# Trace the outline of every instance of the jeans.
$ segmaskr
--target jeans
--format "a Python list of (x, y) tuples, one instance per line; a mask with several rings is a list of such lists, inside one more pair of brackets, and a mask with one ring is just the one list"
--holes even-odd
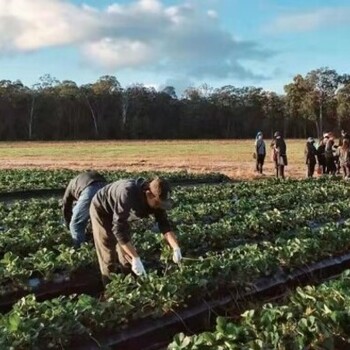
[(106, 183), (101, 182), (97, 182), (91, 184), (82, 191), (77, 202), (73, 209), (72, 218), (70, 224), (70, 230), (73, 241), (75, 247), (79, 247), (85, 240), (85, 231), (88, 223), (89, 217), (89, 210), (92, 199), (96, 192), (106, 185)]

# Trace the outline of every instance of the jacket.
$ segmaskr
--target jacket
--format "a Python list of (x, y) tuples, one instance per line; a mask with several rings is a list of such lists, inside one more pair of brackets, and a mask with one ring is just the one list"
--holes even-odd
[(92, 205), (94, 205), (97, 213), (106, 219), (112, 221), (112, 231), (116, 238), (118, 243), (125, 244), (130, 241), (130, 226), (129, 222), (138, 219), (147, 217), (153, 214), (160, 230), (164, 234), (172, 230), (165, 210), (159, 209), (154, 209), (149, 206), (146, 199), (144, 189), (147, 183), (143, 178), (138, 179), (130, 179), (120, 180), (106, 186), (99, 191), (92, 199)]
[(305, 152), (305, 158), (306, 164), (316, 164), (316, 159), (317, 151), (315, 147), (312, 143), (307, 142), (306, 144), (304, 154)]
[(84, 190), (86, 188), (90, 185), (97, 182), (107, 183), (106, 179), (96, 171), (88, 171), (83, 173), (82, 173), (70, 181), (66, 190), (63, 198), (62, 209), (64, 218), (67, 226), (69, 225), (72, 216), (72, 212), (73, 202), (79, 199), (80, 195)]
[(265, 143), (263, 139), (257, 139), (255, 142), (256, 154), (259, 155), (266, 155), (266, 148)]

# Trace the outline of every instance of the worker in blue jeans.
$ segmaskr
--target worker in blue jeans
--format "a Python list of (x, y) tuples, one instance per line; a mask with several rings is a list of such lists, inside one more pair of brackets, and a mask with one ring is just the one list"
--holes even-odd
[[(67, 227), (70, 231), (73, 241), (74, 246), (77, 248), (85, 241), (85, 232), (89, 219), (89, 214), (90, 204), (94, 195), (107, 184), (106, 179), (101, 175), (95, 171), (88, 171), (79, 175), (70, 181), (63, 198), (63, 204), (62, 206), (64, 219)], [(76, 201), (74, 208), (72, 204)]]

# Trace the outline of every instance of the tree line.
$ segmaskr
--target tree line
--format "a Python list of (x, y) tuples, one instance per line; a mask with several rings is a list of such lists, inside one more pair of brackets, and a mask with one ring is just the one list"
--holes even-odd
[(169, 85), (160, 91), (137, 84), (123, 88), (115, 76), (103, 76), (93, 83), (79, 86), (74, 82), (66, 80), (61, 82), (48, 75), (41, 77), (38, 83), (29, 88), (20, 81), (0, 80), (0, 140), (70, 140), (93, 139), (199, 139), (252, 138), (259, 129), (269, 138), (275, 130), (279, 130), (288, 138), (305, 138), (309, 136), (320, 136), (324, 130), (338, 133), (342, 128), (350, 130), (350, 75), (338, 73), (334, 70), (324, 67), (310, 72), (304, 76), (300, 75), (295, 76), (292, 82), (284, 87), (284, 94), (279, 94), (256, 87), (236, 87), (229, 85), (214, 89), (206, 84), (186, 89), (180, 98), (173, 87)]

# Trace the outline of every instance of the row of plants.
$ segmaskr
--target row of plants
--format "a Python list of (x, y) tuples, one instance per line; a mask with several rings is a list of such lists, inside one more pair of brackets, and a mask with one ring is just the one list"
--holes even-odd
[[(272, 183), (268, 181), (259, 185), (259, 187), (245, 183), (233, 185), (208, 186), (188, 188), (176, 188), (173, 195), (176, 205), (174, 210), (170, 214), (176, 216), (179, 212), (192, 214), (194, 219), (203, 217), (210, 212), (217, 216), (229, 214), (233, 214), (231, 210), (244, 212), (256, 208), (262, 211), (275, 208), (279, 210), (286, 209), (290, 209), (302, 203), (321, 203), (345, 200), (350, 195), (350, 187), (345, 185), (341, 186), (331, 181), (322, 183), (315, 187), (313, 182), (294, 182), (286, 183), (287, 188), (282, 191), (282, 184), (277, 183), (271, 188)], [(2, 227), (16, 228), (45, 222), (45, 220), (55, 220), (61, 217), (59, 209), (58, 202), (46, 200), (36, 200), (27, 202), (17, 201), (10, 205), (4, 204), (0, 204), (0, 219)], [(212, 212), (214, 207), (217, 207), (217, 213)], [(204, 201), (203, 199), (207, 194), (208, 200)], [(193, 208), (193, 204), (198, 205)], [(47, 209), (51, 209), (50, 213)]]
[(187, 260), (179, 267), (171, 264), (171, 252), (164, 247), (162, 256), (165, 266), (164, 270), (155, 272), (149, 271), (147, 276), (135, 279), (131, 276), (114, 275), (101, 300), (85, 295), (75, 295), (39, 302), (31, 295), (21, 299), (9, 313), (0, 316), (0, 347), (5, 348), (13, 347), (17, 349), (38, 348), (66, 348), (78, 336), (97, 339), (100, 343), (105, 337), (105, 331), (115, 333), (131, 325), (136, 321), (148, 317), (160, 317), (195, 304), (203, 299), (210, 300), (231, 290), (237, 292), (237, 288), (249, 289), (257, 278), (268, 275), (280, 270), (281, 266), (290, 270), (310, 264), (315, 261), (347, 251), (350, 247), (350, 221), (342, 225), (330, 224), (316, 232), (305, 232), (303, 237), (288, 239), (279, 239), (276, 243), (248, 244), (235, 248), (226, 249), (219, 253), (210, 252), (203, 256), (193, 260)]
[(254, 241), (275, 240), (277, 237), (284, 236), (290, 237), (299, 234), (300, 229), (316, 227), (331, 220), (340, 221), (345, 217), (350, 216), (350, 210), (349, 205), (345, 202), (336, 203), (299, 205), (299, 207), (289, 211), (270, 210), (262, 213), (258, 210), (253, 210), (243, 215), (225, 217), (216, 222), (209, 224), (203, 224), (197, 223), (189, 225), (187, 224), (181, 224), (177, 225), (176, 230), (182, 245), (187, 246), (187, 254), (200, 254), (204, 251), (211, 250), (217, 250), (243, 243), (247, 241)]
[[(185, 233), (195, 231), (201, 236), (208, 236), (209, 244), (213, 239), (212, 230), (220, 234), (233, 237), (249, 238), (277, 232), (280, 228), (291, 229), (314, 219), (321, 221), (336, 218), (347, 213), (344, 204), (349, 195), (350, 190), (346, 187), (334, 186), (332, 182), (326, 183), (314, 189), (313, 183), (301, 182), (295, 182), (281, 194), (278, 182), (276, 192), (269, 195), (265, 194), (268, 183), (258, 189), (253, 184), (250, 189), (248, 184), (214, 186), (216, 193), (212, 193), (209, 197), (211, 201), (203, 203), (202, 198), (206, 191), (212, 191), (212, 187), (178, 188), (174, 190), (174, 196), (177, 206), (168, 214), (177, 230)], [(12, 252), (20, 256), (25, 256), (41, 248), (64, 244), (69, 246), (71, 242), (69, 233), (65, 230), (59, 201), (55, 199), (45, 200), (18, 201), (9, 205), (0, 203), (0, 221), (1, 225), (0, 246), (0, 252)], [(154, 226), (152, 220), (145, 220), (135, 224), (135, 232), (146, 231)], [(299, 205), (298, 198), (306, 194), (307, 198)]]
[(58, 199), (49, 199), (47, 200), (16, 201), (10, 204), (0, 203), (0, 223), (1, 227), (0, 242), (0, 257), (7, 252), (11, 252), (21, 257), (23, 257), (35, 252), (41, 248), (50, 247), (63, 244), (70, 247), (72, 241), (70, 236), (64, 229), (62, 213)]
[[(221, 200), (202, 204), (201, 197), (208, 187), (184, 188), (176, 189), (174, 195), (178, 196), (179, 205), (169, 214), (175, 225), (184, 255), (195, 258), (210, 250), (218, 250), (254, 241), (273, 241), (277, 238), (299, 236), (303, 228), (315, 222), (323, 223), (332, 220), (338, 220), (349, 215), (350, 210), (346, 202), (349, 190), (344, 186), (335, 186), (335, 191), (330, 192), (334, 183), (330, 180), (313, 190), (313, 182), (295, 182), (286, 184), (291, 188), (282, 195), (287, 195), (293, 209), (281, 211), (273, 208), (277, 198), (281, 198), (279, 191), (266, 197), (265, 193), (268, 183), (264, 186), (250, 185), (254, 189), (249, 191), (250, 186), (245, 183), (237, 185), (225, 185), (217, 187), (221, 198), (230, 197), (233, 192), (236, 196), (234, 200)], [(72, 249), (70, 235), (63, 227), (60, 208), (57, 199), (45, 200), (36, 200), (25, 202), (18, 201), (9, 206), (0, 205), (0, 221), (8, 227), (0, 236), (0, 248), (5, 254), (0, 261), (1, 293), (5, 294), (19, 288), (30, 290), (28, 279), (38, 277), (44, 280), (50, 280), (58, 271), (69, 275), (82, 268), (93, 267), (97, 270), (93, 244), (89, 244), (83, 247), (82, 252)], [(157, 235), (149, 229), (153, 224), (152, 219), (135, 225), (135, 232), (144, 233), (135, 235), (134, 239), (140, 253), (145, 261), (153, 261), (159, 256), (162, 244), (161, 235)], [(309, 193), (309, 201), (300, 205), (295, 200), (303, 193)], [(191, 193), (192, 205), (182, 204), (181, 197), (185, 199)], [(255, 202), (250, 200), (253, 190), (255, 195)], [(338, 203), (327, 202), (337, 197)], [(326, 202), (313, 205), (313, 201)], [(76, 258), (80, 253), (85, 258)], [(209, 217), (212, 223), (207, 224)], [(276, 183), (278, 188), (281, 183)]]
[(16, 255), (11, 252), (7, 252), (0, 261), (0, 295), (3, 296), (19, 291), (24, 291), (33, 289), (46, 282), (55, 282), (59, 283), (63, 281), (72, 279), (75, 274), (84, 269), (86, 270), (97, 271), (97, 259), (92, 244), (84, 244), (78, 249), (62, 245), (55, 246), (51, 249), (46, 248), (42, 248), (26, 257), (22, 258)]
[[(65, 188), (71, 179), (79, 174), (81, 171), (66, 169), (49, 170), (37, 169), (0, 169), (0, 192), (9, 192), (23, 190), (48, 189)], [(132, 172), (124, 170), (109, 171), (105, 170), (98, 171), (103, 174), (108, 181), (115, 181), (122, 178), (131, 178), (138, 177), (151, 178), (155, 176), (162, 176), (168, 179), (169, 181), (178, 183), (205, 182), (220, 182), (230, 180), (225, 175), (218, 173), (193, 173), (185, 171), (169, 172), (154, 171)]]
[[(208, 251), (217, 251), (229, 247), (233, 247), (252, 241), (262, 242), (267, 241), (273, 241), (279, 238), (288, 238), (306, 233), (314, 236), (316, 230), (307, 225), (311, 222), (326, 222), (330, 220), (338, 220), (345, 216), (350, 214), (350, 209), (346, 202), (336, 204), (332, 203), (302, 206), (293, 210), (281, 212), (277, 210), (266, 211), (262, 215), (258, 210), (234, 217), (225, 217), (214, 223), (208, 224), (197, 221), (191, 224), (178, 224), (176, 230), (184, 254), (189, 257), (198, 257)], [(58, 228), (41, 231), (37, 230), (33, 235), (30, 229), (19, 231), (26, 234), (9, 237), (7, 236), (15, 232), (11, 230), (0, 236), (0, 248), (5, 246), (9, 249), (0, 260), (0, 291), (3, 295), (13, 288), (21, 287), (29, 290), (28, 279), (39, 276), (47, 281), (58, 271), (70, 274), (72, 272), (88, 266), (97, 266), (93, 244), (89, 243), (76, 250), (71, 247), (71, 240), (68, 232), (63, 233)], [(153, 261), (158, 257), (162, 246), (162, 236), (144, 227), (142, 234), (134, 234), (134, 241), (141, 255), (145, 261)], [(62, 236), (67, 244), (56, 243), (63, 240)], [(15, 251), (22, 253), (26, 250), (27, 255), (19, 254)]]
[[(44, 189), (50, 189), (65, 188), (70, 180), (75, 176), (79, 174), (82, 170), (61, 169), (46, 170), (33, 168), (35, 169), (0, 169), (0, 192), (7, 192), (23, 190)], [(205, 173), (193, 173), (185, 171), (170, 172), (158, 171), (154, 171), (132, 172), (124, 170), (98, 170), (106, 177), (107, 181), (115, 181), (122, 178), (133, 178), (138, 177), (151, 178), (155, 176), (162, 176), (175, 183), (207, 183), (225, 182), (230, 181), (228, 177), (222, 174), (213, 172)], [(277, 191), (281, 189), (280, 193), (283, 193), (283, 189), (288, 189), (296, 184), (305, 183), (305, 181), (291, 180), (283, 182), (273, 179), (269, 179), (264, 181), (259, 181), (251, 183), (240, 183), (241, 191), (242, 195), (245, 190), (249, 192), (254, 189), (261, 189), (265, 187), (265, 192), (268, 196), (269, 192), (265, 185), (269, 182)], [(326, 183), (333, 183), (333, 187), (340, 183), (335, 179), (332, 180), (319, 178), (317, 182)], [(205, 196), (202, 198), (207, 201), (209, 198)]]
[(251, 309), (244, 312), (238, 319), (218, 317), (215, 330), (192, 336), (186, 336), (182, 333), (175, 336), (173, 342), (168, 346), (168, 350), (202, 350), (211, 349), (230, 350), (234, 349), (247, 350), (274, 349), (278, 350), (321, 349), (325, 350), (346, 349), (350, 348), (350, 270), (346, 270), (339, 279), (316, 286), (308, 286), (304, 288), (299, 288), (284, 301), (276, 305), (268, 303), (257, 309)]

